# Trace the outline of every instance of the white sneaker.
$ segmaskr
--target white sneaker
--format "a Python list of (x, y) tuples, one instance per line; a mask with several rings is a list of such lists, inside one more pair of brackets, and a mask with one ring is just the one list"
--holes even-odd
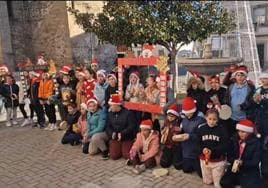
[(28, 121), (30, 125), (33, 125), (34, 124), (34, 120), (30, 118), (28, 118)]
[(51, 127), (50, 127), (49, 131), (53, 131), (55, 126), (55, 124), (53, 123), (51, 123)]
[(6, 121), (6, 126), (9, 127), (13, 126), (12, 125), (10, 121), (8, 121), (7, 123)]
[(54, 123), (54, 130), (57, 130), (58, 128), (57, 123)]
[(46, 131), (50, 130), (53, 125), (54, 124), (50, 124), (50, 122), (47, 127), (43, 129), (46, 130), (48, 130)]
[(25, 119), (21, 125), (21, 127), (23, 127), (27, 125), (28, 123), (29, 125), (29, 120), (27, 119)]
[(13, 120), (12, 123), (13, 125), (17, 125), (19, 123), (17, 121)]

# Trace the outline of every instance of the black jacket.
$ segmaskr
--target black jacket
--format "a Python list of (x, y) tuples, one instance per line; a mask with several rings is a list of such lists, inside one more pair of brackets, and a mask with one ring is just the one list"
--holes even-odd
[[(243, 153), (241, 158), (242, 162), (242, 167), (241, 165), (240, 172), (241, 174), (246, 173), (244, 174), (253, 173), (259, 173), (259, 164), (261, 160), (262, 152), (262, 148), (260, 140), (254, 135), (250, 136), (246, 141), (246, 145)], [(234, 135), (231, 139), (229, 143), (227, 154), (227, 159), (230, 164), (231, 164), (230, 168), (232, 167), (234, 160), (238, 159), (239, 157), (239, 140), (238, 135)]]
[(73, 132), (73, 128), (72, 125), (77, 123), (80, 116), (80, 112), (78, 111), (77, 110), (74, 114), (70, 114), (68, 113), (66, 121), (67, 121), (68, 129), (67, 131), (69, 132)]
[[(19, 86), (17, 84), (7, 85), (9, 84), (4, 84), (1, 86), (1, 90), (0, 92), (2, 93), (0, 93), (4, 98), (5, 107), (8, 108), (17, 107), (19, 105), (18, 98), (19, 90)], [(12, 96), (13, 94), (13, 98)]]
[(106, 131), (110, 139), (112, 138), (112, 134), (113, 132), (117, 133), (121, 133), (122, 137), (122, 140), (134, 140), (136, 133), (136, 129), (135, 125), (136, 125), (134, 116), (133, 115), (130, 111), (122, 107), (122, 109), (118, 112), (109, 112), (108, 115), (106, 122)]
[(209, 99), (215, 95), (217, 96), (221, 105), (224, 104), (224, 98), (226, 94), (226, 89), (222, 87), (221, 86), (219, 90), (216, 90), (210, 89), (207, 93), (208, 102), (213, 102), (211, 101), (213, 100)]
[(202, 157), (203, 149), (206, 148), (207, 148), (211, 150), (211, 154), (210, 158), (213, 159), (219, 159), (226, 156), (228, 143), (228, 135), (225, 128), (222, 125), (218, 125), (214, 127), (209, 127), (206, 122), (205, 124), (200, 125), (197, 132), (198, 132), (199, 145), (200, 149), (199, 153)]
[(206, 111), (207, 99), (207, 95), (205, 90), (197, 89), (195, 90), (191, 88), (190, 87), (187, 91), (187, 96), (190, 97), (191, 97), (196, 100), (197, 110), (203, 112), (205, 115)]
[(108, 109), (109, 108), (109, 104), (108, 103), (111, 95), (116, 93), (117, 89), (118, 91), (118, 86), (112, 87), (109, 85), (105, 91), (105, 105)]

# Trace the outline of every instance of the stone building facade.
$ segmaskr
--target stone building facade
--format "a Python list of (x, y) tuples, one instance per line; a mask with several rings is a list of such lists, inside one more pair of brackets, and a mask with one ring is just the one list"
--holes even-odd
[(68, 20), (65, 1), (0, 1), (0, 37), (3, 61), (5, 63), (12, 69), (14, 70), (18, 62), (25, 57), (30, 57), (35, 63), (37, 55), (41, 52), (45, 52), (46, 56), (45, 59), (53, 59), (57, 64), (72, 63), (72, 55), (71, 44), (69, 35)]

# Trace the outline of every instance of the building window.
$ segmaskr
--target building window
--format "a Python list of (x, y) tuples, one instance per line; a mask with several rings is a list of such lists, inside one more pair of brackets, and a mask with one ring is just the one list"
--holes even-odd
[(253, 11), (253, 23), (258, 23), (256, 24), (261, 25), (265, 23), (266, 21), (266, 16), (265, 18), (266, 12), (266, 8), (264, 7), (260, 7), (262, 8), (254, 8)]

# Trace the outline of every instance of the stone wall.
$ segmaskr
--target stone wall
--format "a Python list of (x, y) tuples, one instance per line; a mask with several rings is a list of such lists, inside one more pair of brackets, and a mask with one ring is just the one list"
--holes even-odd
[(68, 21), (65, 1), (11, 1), (11, 8), (12, 12), (10, 13), (9, 18), (7, 15), (9, 25), (2, 30), (7, 31), (10, 27), (11, 39), (11, 47), (13, 54), (15, 63), (17, 63), (25, 57), (30, 57), (35, 63), (37, 55), (41, 52), (45, 52), (46, 56), (45, 58), (48, 59), (52, 58), (55, 62), (60, 64), (65, 63), (72, 63), (72, 56), (71, 45), (69, 35)]
[(13, 60), (13, 54), (11, 42), (11, 36), (9, 20), (7, 6), (7, 2), (5, 1), (0, 1), (0, 41), (0, 63), (4, 63), (10, 66), (8, 67), (10, 68), (14, 67)]
[(72, 56), (71, 45), (69, 36), (68, 19), (67, 20), (66, 1), (41, 1), (39, 2), (31, 2), (31, 8), (30, 12), (32, 36), (32, 44), (33, 52), (36, 54), (43, 50), (46, 54), (47, 58), (51, 58), (55, 60), (58, 64), (67, 63), (72, 63)]

